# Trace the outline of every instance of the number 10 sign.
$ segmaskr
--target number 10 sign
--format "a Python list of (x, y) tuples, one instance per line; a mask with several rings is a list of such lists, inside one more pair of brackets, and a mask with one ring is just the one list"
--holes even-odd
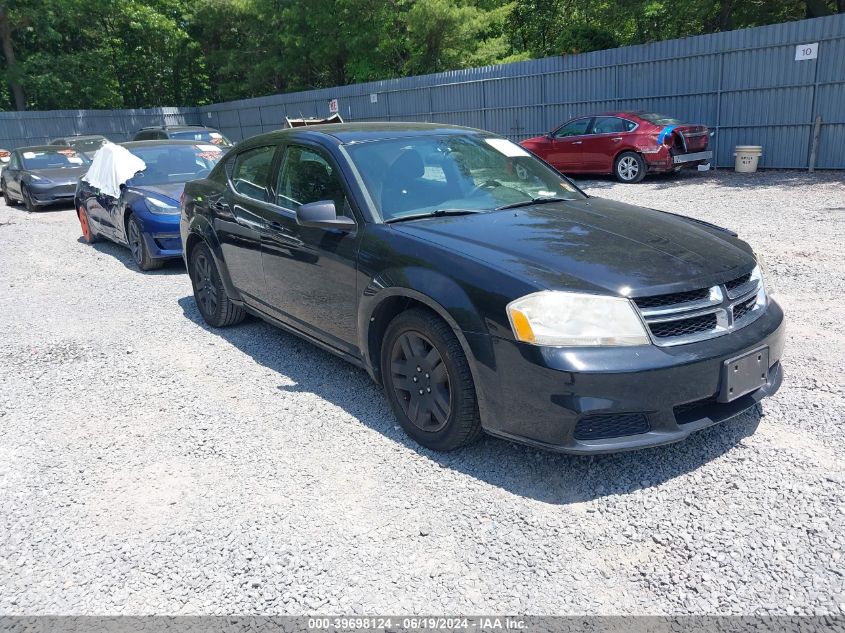
[(813, 43), (796, 45), (795, 57), (795, 61), (809, 60), (818, 58), (818, 42)]

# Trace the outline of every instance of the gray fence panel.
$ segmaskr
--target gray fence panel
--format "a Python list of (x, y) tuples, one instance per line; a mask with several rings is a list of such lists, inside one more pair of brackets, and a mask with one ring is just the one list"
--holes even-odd
[[(576, 55), (470, 69), (221, 104), (200, 108), (200, 112), (236, 110), (257, 105), (299, 109), (304, 116), (327, 116), (329, 99), (337, 98), (343, 118), (352, 121), (392, 120), (443, 122), (484, 128), (517, 140), (547, 132), (568, 118), (586, 113), (623, 109), (641, 109), (667, 112), (685, 120), (705, 124), (716, 133), (712, 143), (718, 166), (733, 165), (735, 144), (764, 145), (761, 167), (807, 168), (813, 122), (818, 114), (823, 118), (817, 168), (845, 168), (845, 152), (836, 153), (833, 139), (841, 136), (845, 118), (843, 103), (845, 84), (845, 14), (822, 18)], [(819, 41), (819, 59), (795, 62), (795, 46)], [(231, 135), (242, 139), (248, 130), (244, 125), (239, 135), (232, 130)], [(377, 106), (369, 102), (369, 94), (377, 94)], [(303, 104), (314, 105), (309, 113)]]
[[(807, 167), (814, 119), (823, 117), (816, 167), (845, 169), (845, 154), (842, 150), (845, 121), (845, 14), (835, 16), (574, 55), (490, 66), (230, 102), (195, 108), (165, 108), (117, 112), (69, 111), (39, 113), (0, 113), (0, 147), (19, 146), (70, 133), (101, 133), (120, 141), (142, 126), (165, 123), (201, 123), (216, 127), (235, 140), (283, 126), (285, 117), (324, 117), (329, 115), (329, 100), (338, 99), (340, 114), (348, 121), (431, 121), (479, 127), (519, 140), (549, 131), (570, 117), (595, 112), (628, 109), (658, 110), (689, 121), (705, 124), (715, 132), (712, 145), (718, 166), (733, 165), (736, 144), (763, 145), (762, 167)], [(794, 61), (796, 45), (818, 42), (818, 60)]]
[(130, 140), (137, 130), (144, 126), (171, 124), (197, 124), (201, 116), (196, 108), (155, 108), (107, 111), (95, 110), (68, 110), (41, 112), (0, 112), (0, 147), (7, 149), (30, 145), (46, 143), (57, 137), (78, 134), (101, 134), (114, 141)]

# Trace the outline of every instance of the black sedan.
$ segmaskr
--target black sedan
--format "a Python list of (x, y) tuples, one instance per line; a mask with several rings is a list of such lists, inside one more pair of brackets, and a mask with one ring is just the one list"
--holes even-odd
[(749, 246), (730, 231), (689, 218), (588, 196), (542, 161), (511, 142), (482, 131), (434, 124), (346, 124), (293, 129), (256, 136), (231, 150), (207, 178), (186, 185), (180, 228), (186, 260), (201, 315), (213, 327), (233, 325), (249, 312), (301, 336), (365, 369), (382, 385), (401, 425), (418, 443), (436, 450), (451, 450), (487, 433), (572, 454), (609, 452), (670, 443), (742, 412), (780, 387), (784, 314), (766, 290), (761, 263)]
[(222, 155), (222, 149), (214, 145), (187, 141), (170, 140), (133, 142), (105, 145), (98, 151), (89, 171), (79, 182), (76, 192), (75, 204), (84, 240), (89, 243), (104, 238), (129, 247), (134, 261), (139, 268), (145, 271), (159, 268), (169, 259), (179, 258), (182, 253), (179, 232), (180, 199), (186, 181), (208, 175)]
[(19, 148), (11, 152), (11, 158), (4, 168), (0, 177), (0, 186), (6, 204), (10, 206), (22, 201), (28, 211), (36, 211), (39, 207), (61, 202), (70, 202), (73, 198), (77, 180), (87, 170), (90, 160), (84, 155), (70, 147), (48, 145)]

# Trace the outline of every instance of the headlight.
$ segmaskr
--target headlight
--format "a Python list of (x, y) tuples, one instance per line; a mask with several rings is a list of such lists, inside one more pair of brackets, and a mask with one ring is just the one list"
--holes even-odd
[(547, 346), (612, 346), (645, 345), (651, 343), (635, 306), (627, 299), (615, 297), (554, 291), (541, 291), (512, 301), (507, 307), (508, 316), (515, 336), (518, 340), (536, 345)]
[(763, 256), (759, 254), (755, 254), (757, 265), (752, 272), (752, 278), (756, 278), (761, 281), (761, 285), (769, 296), (773, 294), (773, 288), (771, 284), (771, 277), (767, 265)]
[(156, 198), (149, 197), (145, 198), (149, 211), (158, 214), (177, 214), (181, 212), (179, 206)]
[(47, 183), (51, 182), (48, 179), (34, 174), (30, 174), (30, 180), (34, 182)]

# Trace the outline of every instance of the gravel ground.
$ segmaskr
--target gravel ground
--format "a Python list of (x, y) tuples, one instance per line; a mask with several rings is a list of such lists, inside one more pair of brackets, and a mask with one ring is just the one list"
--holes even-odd
[(743, 177), (722, 171), (622, 186), (608, 180), (582, 182), (592, 194), (685, 213), (732, 228), (764, 253), (789, 320), (784, 387), (760, 408), (670, 447), (589, 459), (546, 453), (489, 438), (462, 452), (440, 456), (412, 444), (395, 425), (385, 400), (364, 372), (257, 320), (229, 330), (211, 331), (202, 326), (183, 267), (177, 263), (150, 275), (135, 271), (127, 251), (110, 244), (84, 245), (72, 209), (34, 213), (0, 207), (0, 614), (467, 613), (599, 614), (845, 614), (845, 423), (845, 276), (845, 181), (842, 174), (771, 172)]

